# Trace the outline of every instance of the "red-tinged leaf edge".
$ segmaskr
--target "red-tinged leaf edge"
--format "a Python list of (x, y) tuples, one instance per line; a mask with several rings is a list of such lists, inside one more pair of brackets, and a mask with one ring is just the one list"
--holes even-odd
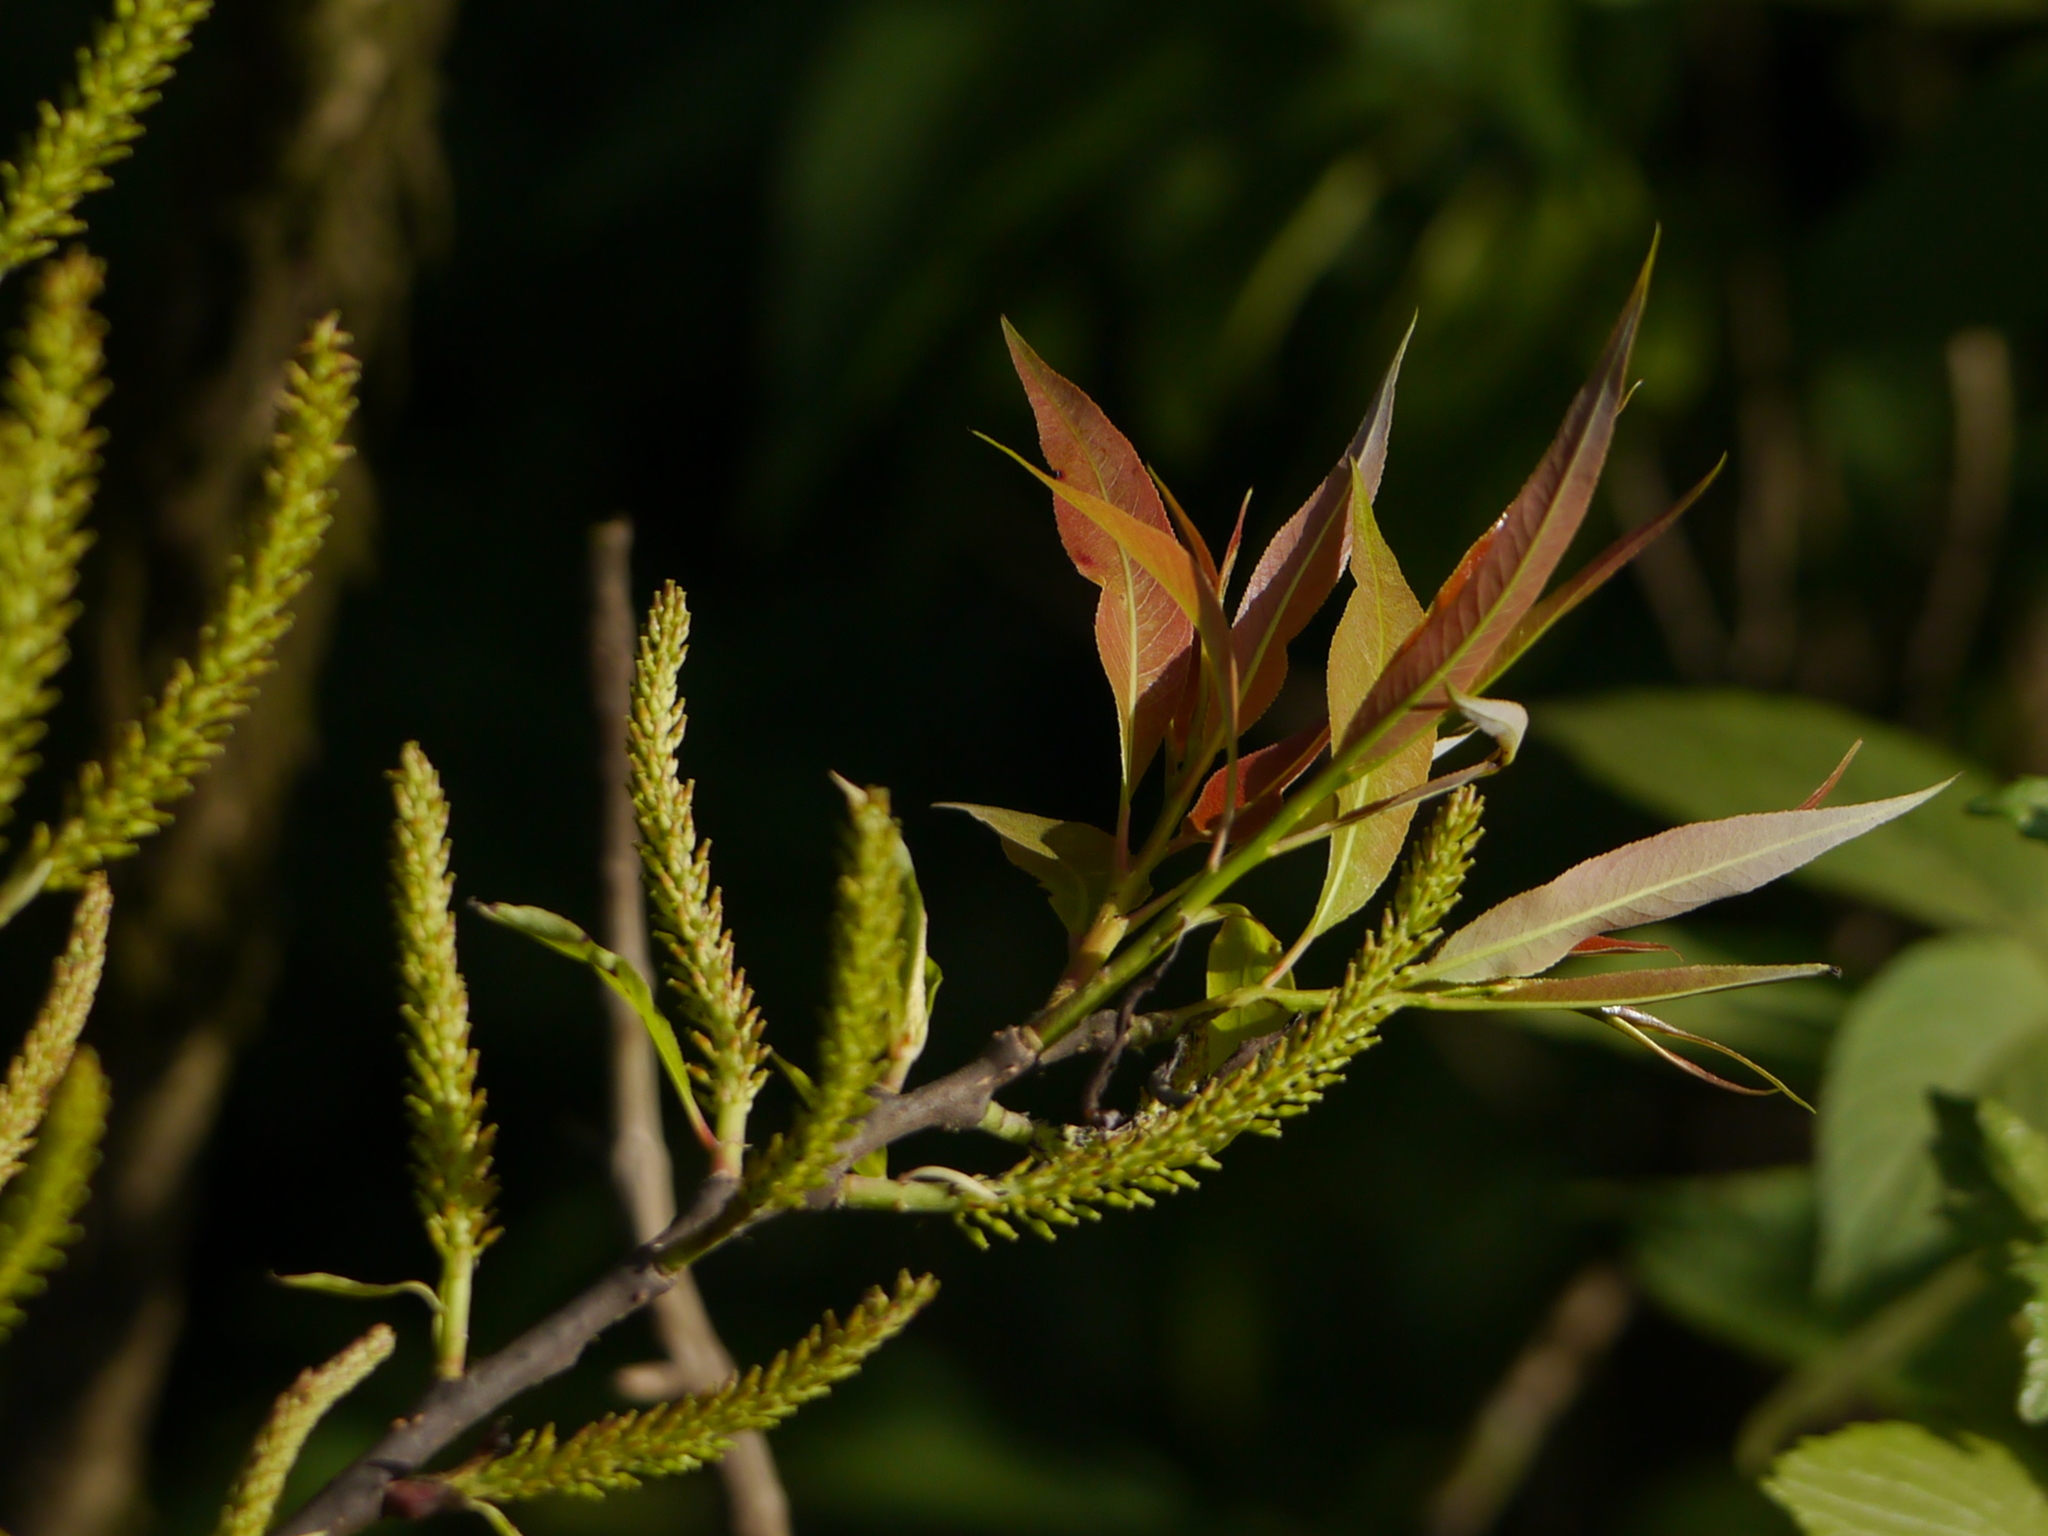
[[(1683, 1030), (1631, 1006), (1587, 1010), (1589, 1015), (1625, 1033), (1674, 1066), (1718, 1088), (1744, 1096), (1755, 1097), (1783, 1096), (1812, 1115), (1815, 1107), (1767, 1069), (1739, 1051), (1695, 1033)], [(1736, 1062), (1766, 1080), (1770, 1088), (1756, 1088), (1731, 1081), (1648, 1038), (1650, 1030), (1708, 1049)]]
[(1840, 974), (1833, 966), (1815, 963), (1767, 965), (1686, 965), (1615, 970), (1592, 975), (1524, 978), (1475, 986), (1423, 991), (1413, 995), (1418, 1006), (1441, 1010), (1474, 1011), (1489, 1009), (1583, 1009), (1667, 1001), (1795, 980), (1808, 980)]
[(1625, 388), (1626, 371), (1645, 304), (1657, 249), (1656, 240), (1591, 378), (1575, 398), (1550, 448), (1506, 512), (1474, 543), (1433, 599), (1422, 623), (1391, 659), (1336, 751), (1348, 766), (1366, 766), (1356, 758), (1370, 742), (1373, 761), (1385, 760), (1420, 732), (1430, 729), (1448, 706), (1447, 683), (1469, 690), (1487, 675), (1490, 662), (1534, 603), (1583, 522), (1607, 452)]
[(1415, 325), (1411, 319), (1365, 417), (1342, 456), (1302, 507), (1273, 535), (1251, 574), (1233, 622), (1233, 641), (1244, 692), (1240, 715), (1242, 728), (1254, 724), (1278, 696), (1288, 669), (1287, 647), (1321, 608), (1348, 566), (1352, 532), (1349, 512), (1354, 471), (1363, 482), (1368, 501), (1377, 496), (1383, 476), (1399, 373)]
[[(1255, 828), (1252, 818), (1263, 803), (1274, 802), (1310, 768), (1329, 742), (1328, 724), (1318, 724), (1242, 757), (1239, 762), (1239, 786), (1235, 830), (1241, 835), (1249, 835)], [(1186, 822), (1191, 830), (1205, 836), (1213, 831), (1225, 808), (1227, 770), (1218, 769), (1210, 776)]]
[(1863, 738), (1858, 738), (1850, 746), (1844, 756), (1819, 787), (1800, 804), (1797, 809), (1810, 810), (1819, 808), (1838, 785), (1849, 767), (1864, 745)]
[(1544, 636), (1551, 627), (1578, 607), (1674, 525), (1709, 489), (1728, 462), (1724, 454), (1700, 481), (1661, 514), (1636, 526), (1525, 613), (1488, 668), (1480, 686), (1489, 686)]
[[(1055, 495), (1053, 513), (1063, 546), (1081, 574), (1101, 589), (1095, 624), (1098, 650), (1117, 704), (1126, 797), (1168, 729), (1169, 719), (1182, 694), (1181, 676), (1189, 671), (1193, 620), (1177, 602), (1161, 602), (1156, 579), (1119, 550), (1118, 542), (1067, 501)], [(1086, 393), (1047, 365), (1005, 319), (1003, 330), (1018, 377), (1032, 406), (1042, 449), (1058, 480), (1101, 497), (1145, 525), (1168, 532), (1170, 523), (1137, 451)]]
[(1609, 935), (1595, 935), (1580, 941), (1568, 952), (1568, 956), (1586, 956), (1610, 954), (1663, 952), (1678, 955), (1678, 951), (1672, 946), (1654, 942), (1619, 939)]
[(1016, 462), (1060, 499), (1108, 535), (1157, 582), (1191, 622), (1198, 622), (1201, 614), (1200, 582), (1195, 557), (1166, 529), (1155, 528), (1100, 497), (1072, 485), (1034, 465), (1017, 452), (985, 434), (975, 434)]

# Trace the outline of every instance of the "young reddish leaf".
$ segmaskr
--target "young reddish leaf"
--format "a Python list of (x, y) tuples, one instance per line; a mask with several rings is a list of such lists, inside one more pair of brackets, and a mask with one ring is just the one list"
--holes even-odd
[(1281, 527), (1260, 556), (1239, 605), (1232, 632), (1244, 692), (1239, 721), (1244, 728), (1256, 722), (1279, 694), (1288, 670), (1287, 644), (1309, 623), (1334, 588), (1351, 556), (1353, 481), (1362, 477), (1367, 503), (1377, 494), (1384, 468), (1399, 369), (1414, 325), (1411, 321), (1366, 416), (1343, 455), (1306, 503)]
[(1800, 867), (1834, 847), (1910, 811), (1947, 787), (1949, 780), (1916, 793), (1839, 808), (1753, 814), (1678, 827), (1581, 863), (1546, 885), (1501, 902), (1449, 937), (1424, 972), (1436, 980), (1470, 982), (1536, 974), (1565, 956), (1580, 941), (1595, 934), (1671, 918), (1712, 901), (1747, 892)]
[[(1332, 640), (1326, 675), (1326, 691), (1333, 731), (1346, 730), (1390, 658), (1422, 619), (1422, 610), (1374, 519), (1370, 490), (1361, 467), (1352, 475), (1350, 562), (1355, 584)], [(1324, 883), (1305, 933), (1311, 939), (1362, 908), (1382, 884), (1399, 855), (1417, 806), (1412, 803), (1332, 833)], [(1410, 790), (1428, 779), (1433, 746), (1426, 734), (1337, 792), (1335, 815), (1342, 815)]]
[(1725, 456), (1697, 484), (1666, 511), (1631, 530), (1527, 612), (1490, 663), (1481, 684), (1485, 687), (1504, 673), (1557, 622), (1581, 604), (1666, 531), (1704, 494), (1726, 464)]
[(1677, 954), (1673, 946), (1647, 941), (1625, 940), (1602, 934), (1582, 939), (1567, 953), (1572, 956), (1590, 956), (1610, 954), (1659, 952)]
[(1115, 845), (1111, 834), (1090, 825), (989, 806), (951, 802), (937, 808), (963, 810), (1001, 837), (1004, 855), (1045, 887), (1057, 916), (1070, 934), (1079, 934), (1089, 928), (1115, 882)]
[(1828, 776), (1798, 808), (1802, 810), (1816, 809), (1822, 805), (1828, 796), (1836, 787), (1864, 745), (1863, 739), (1858, 738), (1851, 745), (1845, 754)]
[[(1247, 755), (1239, 761), (1236, 832), (1245, 836), (1259, 824), (1258, 810), (1269, 803), (1277, 803), (1278, 797), (1307, 771), (1329, 742), (1328, 726), (1319, 724)], [(1226, 804), (1227, 771), (1219, 768), (1209, 777), (1186, 823), (1199, 834), (1206, 835), (1213, 830)]]
[(1655, 244), (1591, 379), (1576, 397), (1554, 442), (1512, 504), (1469, 550), (1434, 598), (1423, 623), (1388, 665), (1337, 747), (1338, 755), (1368, 750), (1371, 761), (1382, 761), (1429, 731), (1449, 703), (1447, 685), (1473, 691), (1540, 594), (1582, 524), (1611, 441), (1615, 418), (1625, 398), (1627, 366), (1646, 300)]
[(1785, 965), (1703, 965), (1618, 971), (1597, 975), (1508, 981), (1484, 987), (1460, 988), (1453, 992), (1417, 994), (1416, 1005), (1433, 1009), (1468, 1010), (1543, 1008), (1577, 1009), (1651, 1003), (1759, 985), (1835, 974), (1833, 967), (1822, 964), (1789, 964)]
[[(1098, 651), (1117, 705), (1127, 787), (1136, 780), (1158, 746), (1168, 716), (1181, 694), (1181, 670), (1188, 666), (1193, 617), (1123, 545), (1067, 500), (1056, 497), (1054, 510), (1062, 542), (1079, 572), (1101, 589), (1095, 624)], [(1037, 422), (1042, 452), (1061, 482), (1101, 499), (1142, 525), (1170, 536), (1168, 519), (1151, 480), (1132, 445), (1083, 391), (1049, 368), (1005, 320), (1004, 333)]]

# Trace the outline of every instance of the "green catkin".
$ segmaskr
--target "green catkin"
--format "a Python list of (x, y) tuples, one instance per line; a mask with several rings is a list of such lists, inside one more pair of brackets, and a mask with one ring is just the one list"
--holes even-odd
[(829, 1314), (807, 1337), (763, 1367), (755, 1367), (714, 1392), (641, 1411), (607, 1416), (561, 1440), (552, 1426), (524, 1434), (509, 1453), (447, 1474), (445, 1481), (468, 1498), (512, 1503), (557, 1493), (593, 1498), (638, 1486), (644, 1478), (683, 1474), (720, 1457), (738, 1433), (768, 1430), (857, 1371), (868, 1356), (903, 1329), (936, 1292), (938, 1283), (929, 1276), (913, 1278), (906, 1273), (899, 1277), (892, 1295), (873, 1288), (843, 1322)]
[(67, 633), (79, 610), (74, 598), (79, 564), (91, 540), (80, 525), (93, 497), (103, 434), (91, 426), (91, 415), (107, 394), (102, 371), (104, 326), (92, 308), (104, 278), (101, 264), (79, 251), (41, 267), (29, 292), (23, 329), (3, 387), (7, 413), (0, 417), (0, 822), (7, 818), (37, 760), (45, 717), (58, 697), (49, 682), (68, 658)]
[(46, 101), (38, 108), (38, 124), (14, 160), (0, 166), (0, 276), (48, 253), (58, 240), (83, 230), (74, 210), (82, 198), (109, 185), (108, 167), (128, 154), (130, 145), (141, 133), (140, 116), (154, 104), (176, 61), (188, 48), (191, 31), (209, 12), (212, 0), (116, 0), (112, 16), (100, 25), (90, 47), (78, 50), (78, 77), (59, 106)]
[(676, 761), (687, 724), (678, 686), (691, 620), (682, 592), (671, 582), (656, 596), (639, 643), (628, 726), (628, 754), (643, 876), (670, 991), (693, 1027), (690, 1039), (702, 1060), (691, 1064), (692, 1075), (705, 1087), (718, 1140), (736, 1158), (744, 1143), (747, 1117), (766, 1076), (765, 1028), (724, 920), (721, 894), (711, 877), (708, 845), (699, 839), (694, 821), (694, 783), (680, 779)]
[(334, 1404), (351, 1391), (391, 1354), (396, 1342), (392, 1329), (380, 1323), (323, 1365), (306, 1369), (275, 1401), (270, 1414), (255, 1439), (215, 1527), (215, 1536), (262, 1536), (268, 1528), (286, 1480), (308, 1436)]

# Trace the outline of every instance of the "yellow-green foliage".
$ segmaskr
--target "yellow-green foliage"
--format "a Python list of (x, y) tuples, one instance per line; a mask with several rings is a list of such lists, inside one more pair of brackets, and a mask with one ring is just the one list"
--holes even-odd
[(394, 1332), (381, 1322), (322, 1366), (307, 1368), (277, 1400), (251, 1448), (215, 1527), (216, 1536), (264, 1536), (287, 1477), (310, 1433), (333, 1405), (354, 1388), (391, 1354), (395, 1344)]
[(291, 626), (290, 604), (304, 585), (331, 519), (334, 478), (351, 451), (339, 439), (354, 409), (358, 365), (345, 349), (349, 339), (331, 316), (315, 324), (280, 402), (281, 423), (265, 479), (267, 509), (247, 556), (235, 560), (216, 614), (201, 632), (194, 660), (178, 663), (158, 700), (126, 727), (106, 764), (90, 763), (81, 775), (75, 811), (53, 835), (41, 829), (28, 857), (48, 859), (50, 885), (74, 885), (101, 863), (133, 852), (136, 841), (168, 825), (171, 805), (191, 791), (193, 777), (204, 771), (254, 697), (257, 681), (274, 665), (274, 649)]
[(416, 744), (408, 742), (392, 778), (396, 815), (392, 869), (393, 903), (399, 941), (402, 1008), (410, 1083), (406, 1102), (413, 1124), (416, 1186), (429, 1237), (451, 1276), (460, 1270), (465, 1312), (468, 1268), (497, 1235), (490, 1210), (497, 1190), (490, 1163), (496, 1129), (485, 1120), (485, 1095), (476, 1087), (477, 1055), (470, 1045), (467, 989), (457, 963), (447, 803), (433, 767)]
[(967, 1203), (959, 1214), (971, 1237), (985, 1244), (983, 1230), (1014, 1239), (1019, 1224), (1048, 1239), (1056, 1227), (1099, 1217), (1099, 1206), (1121, 1209), (1152, 1204), (1152, 1196), (1196, 1185), (1193, 1169), (1214, 1170), (1216, 1155), (1243, 1133), (1278, 1135), (1284, 1119), (1307, 1111), (1341, 1076), (1351, 1058), (1376, 1041), (1379, 1022), (1400, 1007), (1399, 976), (1431, 947), (1463, 881), (1478, 834), (1479, 798), (1467, 789), (1453, 796), (1414, 852), (1378, 935), (1369, 939), (1335, 995), (1316, 1018), (1279, 1034), (1251, 1060), (1213, 1079), (1183, 1106), (1150, 1109), (1113, 1132), (1072, 1131), (1070, 1145), (1049, 1156), (1032, 1156), (992, 1185), (999, 1199)]
[(46, 101), (39, 106), (39, 124), (14, 161), (0, 166), (0, 275), (47, 253), (58, 239), (83, 229), (73, 210), (83, 197), (108, 185), (107, 167), (128, 153), (128, 146), (141, 132), (139, 116), (154, 103), (174, 61), (188, 48), (190, 32), (211, 8), (211, 0), (115, 0), (114, 15), (100, 26), (90, 47), (78, 51), (78, 81), (65, 95), (61, 108)]
[(24, 328), (3, 389), (8, 412), (0, 418), (0, 822), (6, 819), (36, 761), (34, 750), (44, 731), (43, 718), (57, 698), (49, 681), (67, 658), (66, 633), (78, 610), (73, 598), (79, 562), (91, 540), (79, 527), (94, 493), (101, 435), (89, 421), (107, 391), (101, 373), (104, 326), (91, 307), (103, 282), (100, 263), (76, 251), (40, 269), (30, 289)]
[(80, 1235), (72, 1220), (87, 1198), (90, 1175), (97, 1166), (109, 1099), (106, 1080), (94, 1051), (80, 1048), (52, 1097), (35, 1148), (24, 1171), (0, 1205), (0, 1340), (12, 1332), (23, 1316), (19, 1302), (42, 1291), (45, 1275), (62, 1261), (62, 1249)]
[(690, 619), (683, 593), (671, 581), (656, 597), (640, 640), (628, 728), (631, 781), (644, 875), (670, 986), (694, 1028), (690, 1038), (704, 1060), (691, 1066), (692, 1074), (707, 1087), (719, 1140), (735, 1145), (743, 1141), (747, 1113), (765, 1078), (764, 1024), (724, 922), (721, 894), (709, 874), (709, 846), (698, 838), (693, 815), (694, 782), (680, 780), (676, 759), (687, 724), (677, 682), (687, 649)]
[(4, 1085), (0, 1085), (0, 1189), (18, 1173), (54, 1093), (74, 1059), (77, 1042), (98, 989), (104, 963), (111, 896), (104, 874), (91, 876), (75, 908), (68, 945), (54, 964), (52, 979), (44, 1001), (20, 1051), (10, 1063)]
[(826, 1178), (842, 1144), (872, 1102), (869, 1090), (888, 1072), (890, 1047), (903, 1025), (910, 940), (907, 858), (885, 789), (862, 790), (842, 783), (851, 811), (831, 939), (829, 997), (820, 1046), (819, 1066), (805, 1111), (790, 1134), (771, 1145), (754, 1174), (751, 1204), (759, 1208), (791, 1207)]
[(607, 1416), (559, 1442), (553, 1426), (524, 1434), (509, 1454), (456, 1470), (445, 1479), (468, 1498), (509, 1503), (557, 1492), (593, 1498), (637, 1486), (643, 1478), (683, 1474), (721, 1456), (735, 1434), (769, 1429), (858, 1370), (866, 1357), (900, 1331), (937, 1291), (937, 1282), (929, 1276), (915, 1278), (900, 1274), (892, 1296), (874, 1288), (842, 1323), (830, 1313), (806, 1338), (764, 1367), (754, 1367), (717, 1391), (638, 1412)]

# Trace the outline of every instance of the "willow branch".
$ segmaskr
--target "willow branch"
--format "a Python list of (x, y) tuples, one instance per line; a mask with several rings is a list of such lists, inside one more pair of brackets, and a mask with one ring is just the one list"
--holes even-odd
[[(437, 1383), (382, 1438), (276, 1529), (272, 1536), (346, 1536), (387, 1515), (404, 1516), (407, 1508), (386, 1503), (387, 1492), (519, 1394), (571, 1368), (596, 1337), (672, 1290), (686, 1265), (777, 1213), (749, 1211), (733, 1201), (740, 1184), (728, 1174), (707, 1176), (690, 1207), (668, 1229), (502, 1351), (474, 1362), (460, 1379)], [(809, 1198), (813, 1208), (839, 1204), (846, 1173), (859, 1157), (926, 1129), (976, 1130), (996, 1093), (1040, 1063), (1036, 1037), (1025, 1027), (998, 1031), (979, 1057), (951, 1073), (903, 1095), (877, 1095), (877, 1102), (839, 1149), (830, 1180)]]

